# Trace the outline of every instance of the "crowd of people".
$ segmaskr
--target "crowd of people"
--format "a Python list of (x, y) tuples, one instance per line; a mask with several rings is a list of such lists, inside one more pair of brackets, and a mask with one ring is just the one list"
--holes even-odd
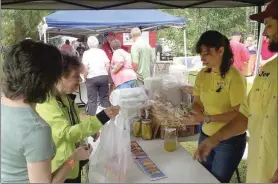
[(245, 36), (240, 32), (236, 31), (234, 32), (233, 32), (231, 37), (230, 44), (234, 54), (234, 66), (239, 70), (246, 76), (249, 76), (254, 74), (255, 68), (256, 63), (255, 62), (258, 54), (260, 55), (259, 71), (260, 71), (264, 64), (271, 60), (275, 57), (276, 52), (270, 51), (268, 50), (269, 42), (265, 35), (262, 38), (262, 46), (261, 53), (258, 53), (258, 46), (257, 40), (255, 40), (253, 35), (249, 34), (250, 35)]
[[(3, 70), (5, 75), (1, 103), (1, 183), (48, 183), (52, 182), (81, 183), (81, 169), (88, 161), (92, 148), (84, 142), (85, 137), (92, 136), (96, 140), (99, 135), (100, 128), (119, 113), (119, 107), (110, 105), (108, 98), (109, 94), (109, 84), (114, 84), (115, 90), (125, 88), (131, 88), (144, 85), (144, 79), (150, 76), (150, 67), (152, 60), (152, 51), (150, 45), (144, 41), (139, 28), (133, 28), (130, 33), (134, 43), (130, 50), (124, 47), (119, 40), (115, 39), (114, 33), (106, 33), (106, 43), (100, 48), (98, 39), (94, 36), (88, 37), (87, 44), (89, 49), (84, 52), (81, 61), (75, 56), (68, 53), (72, 51), (68, 42), (60, 50), (53, 46), (28, 39), (15, 44), (5, 56)], [(246, 80), (237, 67), (241, 67), (237, 59), (233, 46), (238, 38), (236, 32), (231, 42), (225, 35), (215, 31), (208, 31), (202, 34), (196, 45), (196, 52), (200, 54), (203, 63), (206, 67), (199, 72), (193, 89), (186, 87), (185, 92), (189, 93), (193, 90), (194, 100), (192, 114), (185, 117), (197, 122), (203, 122), (202, 129), (199, 139), (199, 145), (194, 157), (221, 182), (229, 182), (243, 155), (246, 145), (246, 129), (250, 132), (247, 175), (247, 182), (278, 182), (277, 147), (277, 56), (262, 67), (262, 71), (256, 78), (248, 97), (246, 97)], [(269, 40), (269, 51), (278, 52), (278, 0), (273, 0), (262, 13), (251, 15), (251, 19), (265, 23), (265, 29), (263, 33)], [(81, 81), (81, 73), (85, 77), (88, 94), (88, 103), (86, 107), (87, 117), (81, 119), (79, 110), (74, 101), (75, 97), (72, 93), (77, 90)], [(106, 109), (95, 113), (98, 103)]]

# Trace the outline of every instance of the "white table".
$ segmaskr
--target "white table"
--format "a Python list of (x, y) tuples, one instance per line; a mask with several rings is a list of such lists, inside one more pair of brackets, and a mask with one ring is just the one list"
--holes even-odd
[[(133, 171), (130, 178), (127, 183), (183, 183), (219, 183), (219, 181), (211, 174), (198, 162), (192, 159), (192, 155), (185, 150), (179, 143), (178, 148), (175, 152), (168, 152), (164, 151), (164, 143), (162, 139), (158, 139), (147, 141), (140, 139), (136, 139), (140, 145), (148, 155), (161, 169), (168, 177), (166, 178), (154, 181), (150, 181), (148, 177), (137, 165), (132, 169)], [(93, 144), (96, 145), (96, 143)]]

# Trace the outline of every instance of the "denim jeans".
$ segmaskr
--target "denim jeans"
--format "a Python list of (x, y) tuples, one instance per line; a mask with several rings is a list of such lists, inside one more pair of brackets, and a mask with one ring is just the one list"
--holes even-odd
[(116, 89), (132, 88), (134, 88), (136, 87), (136, 80), (130, 80), (132, 81), (128, 81), (116, 87)]
[[(229, 183), (230, 180), (237, 167), (241, 160), (245, 150), (246, 144), (246, 133), (236, 136), (220, 142), (218, 146), (214, 149), (211, 152), (206, 161), (201, 161), (201, 164), (209, 171), (222, 183)], [(209, 136), (206, 135), (201, 131), (199, 139), (199, 144), (205, 139)]]

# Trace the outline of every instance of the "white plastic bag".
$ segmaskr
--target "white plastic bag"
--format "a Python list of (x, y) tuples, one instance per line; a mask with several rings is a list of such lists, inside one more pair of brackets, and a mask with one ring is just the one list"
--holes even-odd
[(156, 94), (161, 94), (162, 90), (163, 83), (163, 79), (159, 77), (149, 77), (144, 79), (144, 87), (148, 94), (150, 100), (155, 100), (156, 98)]
[(95, 154), (90, 157), (90, 165), (88, 177), (90, 183), (110, 183), (114, 182), (118, 183), (127, 181), (130, 175), (129, 172), (131, 171), (134, 164), (131, 152), (130, 139), (130, 119), (135, 109), (144, 107), (148, 99), (146, 94), (144, 90), (140, 88), (134, 88), (132, 89), (119, 89), (112, 92), (110, 100), (112, 105), (119, 105), (121, 109), (119, 114), (114, 120), (110, 120), (110, 122), (103, 127), (100, 138), (100, 142), (96, 151)]
[(182, 101), (182, 93), (181, 89), (180, 84), (174, 76), (170, 75), (165, 75), (163, 79), (163, 93), (162, 91), (163, 96), (165, 99), (165, 101), (169, 102), (173, 105), (175, 106), (179, 105)]
[(105, 125), (102, 132), (100, 139), (100, 143), (95, 153), (90, 160), (89, 177), (89, 183), (98, 182), (110, 183), (113, 182), (124, 182), (127, 178), (127, 173), (129, 169), (131, 169), (133, 163), (132, 158), (130, 147), (130, 130), (125, 130), (120, 127), (116, 125), (116, 121), (121, 121), (117, 117), (116, 120), (111, 120), (109, 124)]

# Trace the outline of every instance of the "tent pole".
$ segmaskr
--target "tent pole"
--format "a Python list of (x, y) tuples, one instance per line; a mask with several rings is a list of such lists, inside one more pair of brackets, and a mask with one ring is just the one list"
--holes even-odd
[(47, 34), (45, 30), (44, 33), (44, 43), (47, 43)]
[[(261, 57), (261, 52), (263, 40), (263, 36), (261, 34), (263, 30), (262, 31), (263, 26), (260, 25), (262, 24), (258, 22), (258, 36), (257, 34), (258, 44), (257, 55), (255, 65), (255, 67), (254, 74), (252, 75), (256, 76), (259, 72), (259, 68)], [(258, 8), (257, 6), (258, 10), (257, 12), (260, 13), (262, 10), (262, 6), (258, 6)]]
[[(261, 25), (258, 21), (258, 36), (257, 34), (259, 40), (260, 36)], [(258, 13), (262, 12), (262, 6), (258, 6), (257, 8), (258, 8), (257, 14)]]
[[(261, 57), (261, 53), (263, 41), (263, 35), (260, 35), (258, 38), (258, 46), (256, 60), (254, 74), (255, 77), (259, 72), (259, 69)], [(262, 30), (258, 30), (258, 32), (262, 32), (264, 28), (264, 25), (260, 26), (260, 28)]]
[(183, 31), (184, 37), (184, 52), (185, 64), (187, 67), (187, 40), (186, 33), (186, 29), (185, 26)]

